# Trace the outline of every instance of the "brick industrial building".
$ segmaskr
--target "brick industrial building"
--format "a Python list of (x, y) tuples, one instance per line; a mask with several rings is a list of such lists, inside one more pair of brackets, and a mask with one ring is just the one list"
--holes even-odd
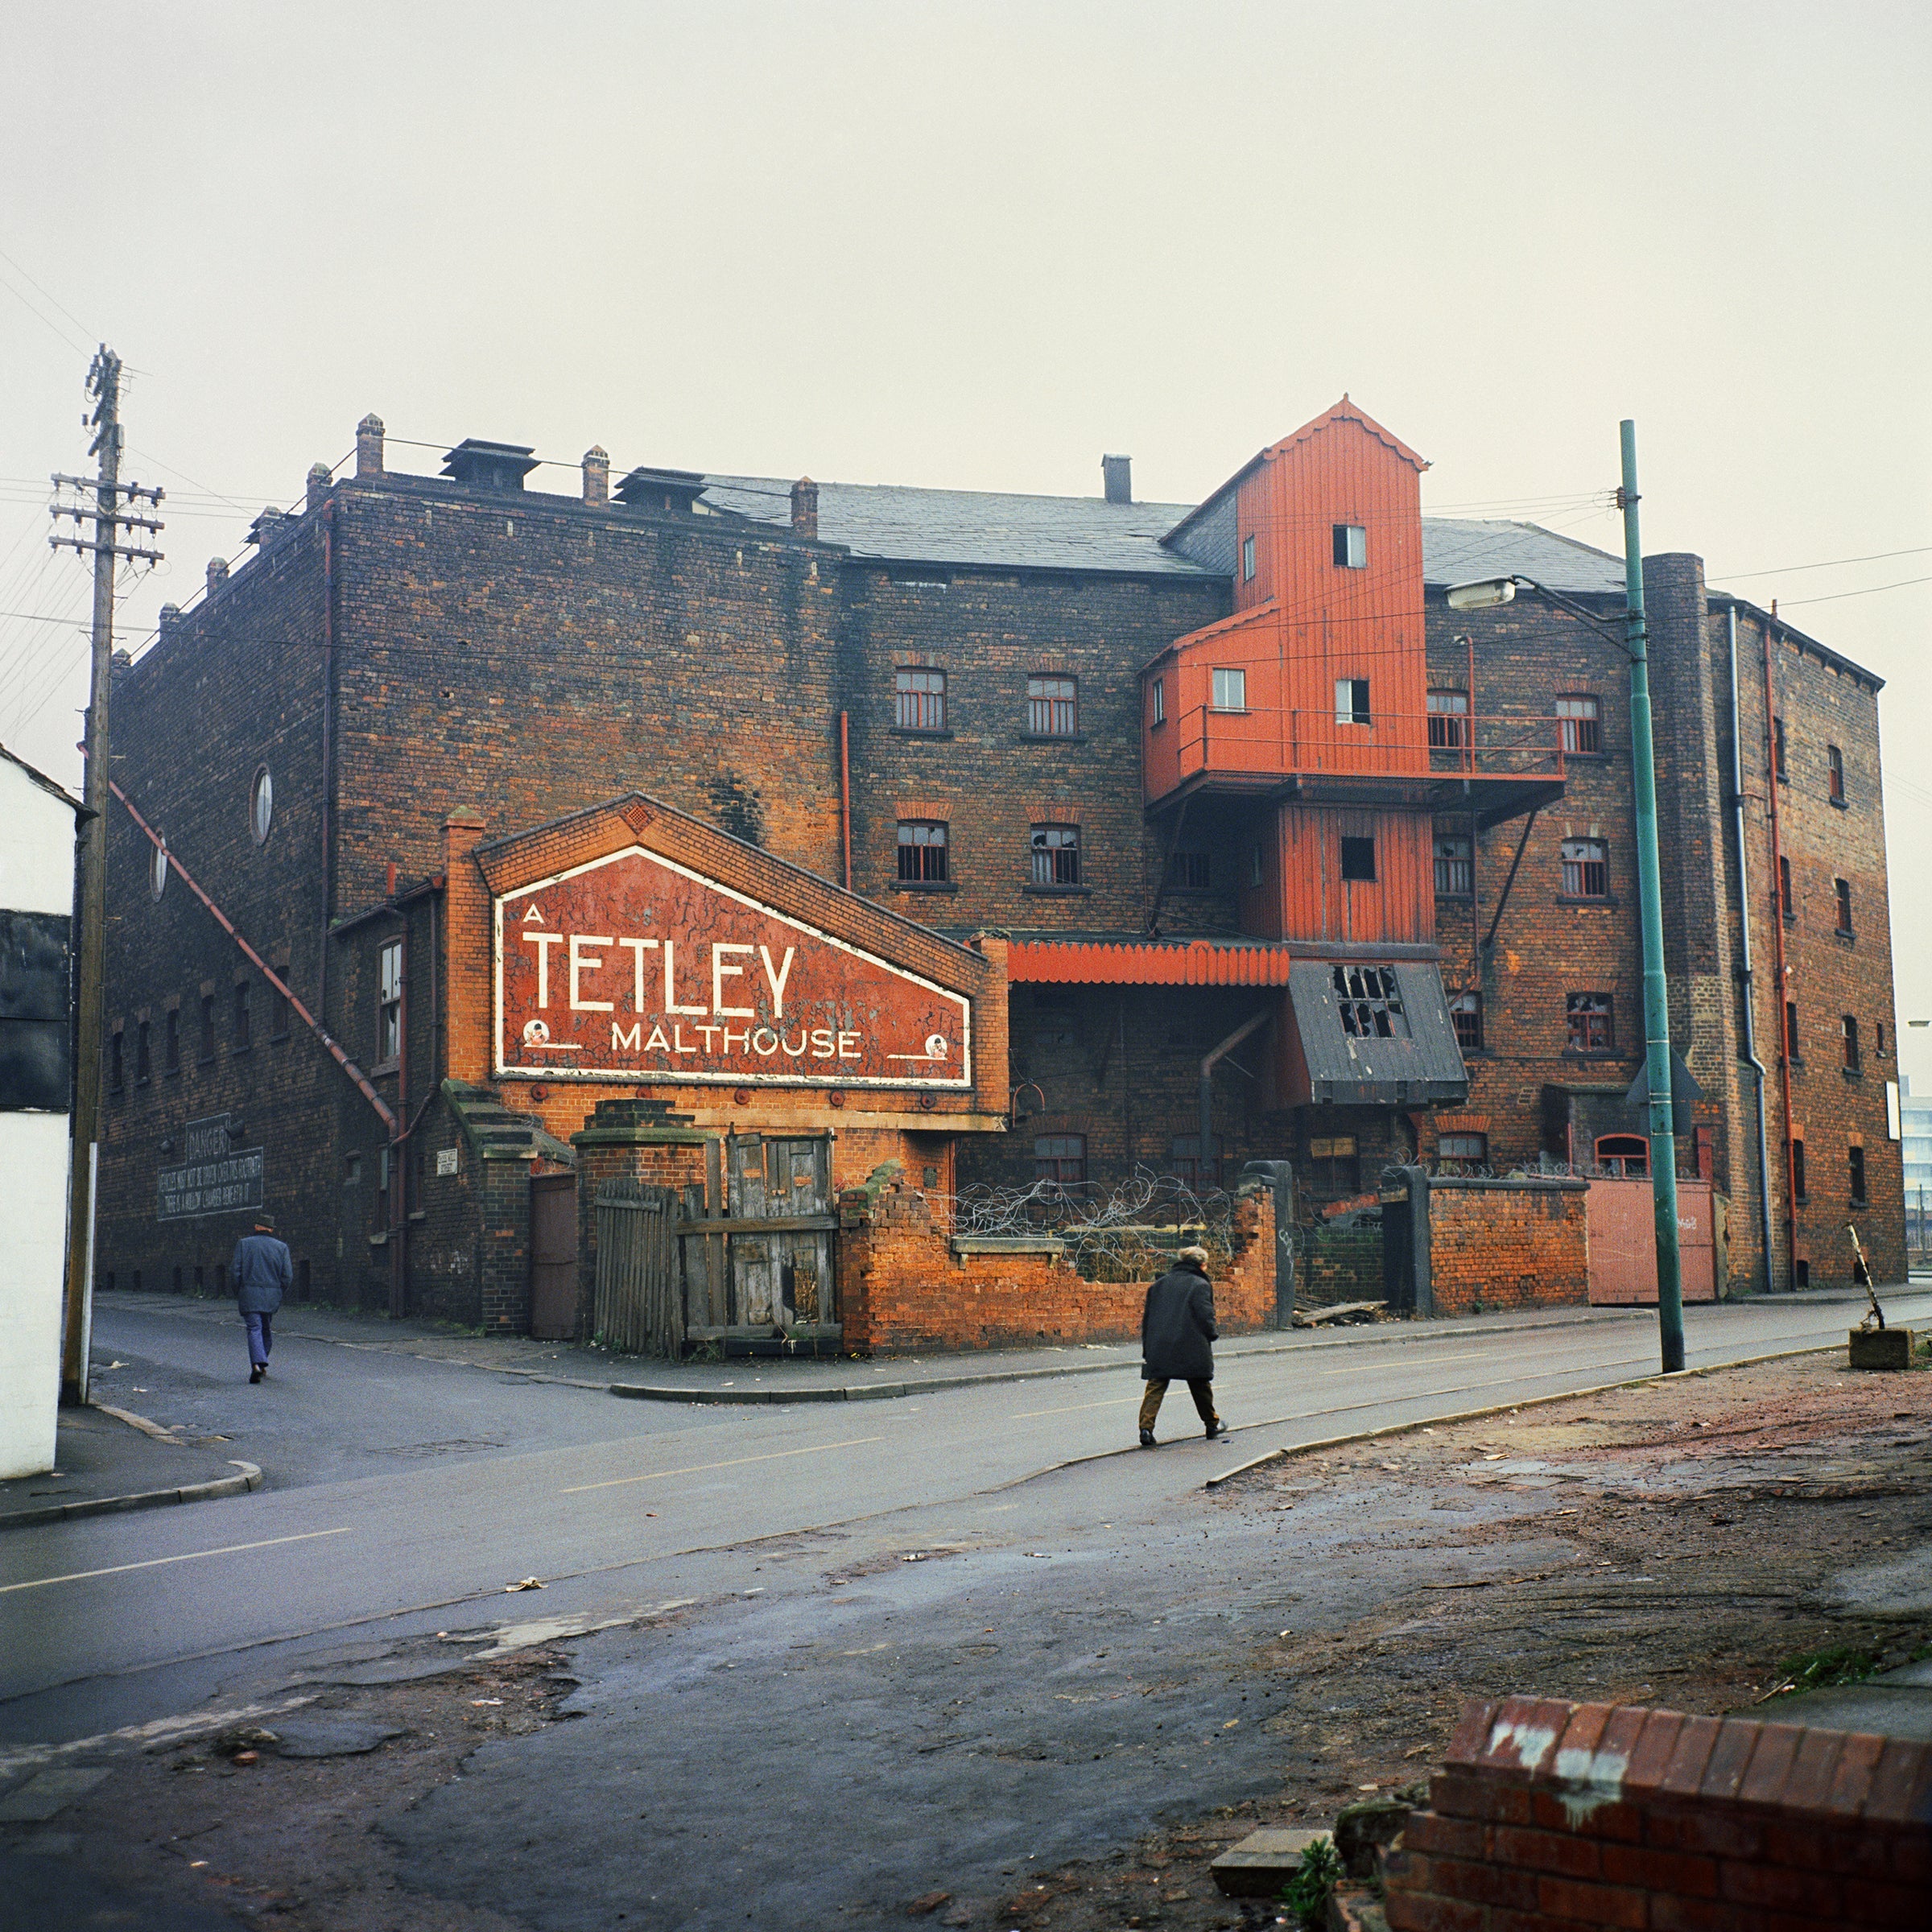
[[(97, 1265), (104, 1282), (215, 1290), (245, 1209), (266, 1199), (296, 1253), (299, 1293), (518, 1327), (530, 1319), (533, 1198), (655, 1118), (665, 1146), (722, 1133), (795, 1150), (830, 1133), (819, 1193), (861, 1182), (888, 1160), (940, 1194), (974, 1180), (1108, 1180), (1135, 1167), (1230, 1178), (1250, 1158), (1293, 1162), (1302, 1220), (1375, 1186), (1382, 1167), (1643, 1169), (1648, 1150), (1623, 1096), (1643, 1055), (1624, 659), (1618, 646), (1534, 592), (1496, 611), (1451, 613), (1447, 584), (1515, 573), (1612, 620), (1621, 612), (1620, 563), (1530, 525), (1423, 520), (1418, 456), (1344, 399), (1193, 506), (1134, 502), (1125, 459), (1107, 458), (1102, 497), (1054, 498), (630, 470), (592, 450), (570, 495), (531, 489), (529, 449), (471, 440), (432, 477), (390, 471), (378, 420), (361, 425), (353, 474), (312, 469), (303, 510), (259, 519), (245, 567), (210, 566), (207, 592), (116, 677), (107, 1125)], [(1707, 592), (1695, 556), (1648, 560), (1673, 1032), (1705, 1095), (1679, 1146), (1727, 1200), (1732, 1287), (1845, 1279), (1852, 1222), (1882, 1278), (1904, 1268), (1876, 679), (1762, 609)]]

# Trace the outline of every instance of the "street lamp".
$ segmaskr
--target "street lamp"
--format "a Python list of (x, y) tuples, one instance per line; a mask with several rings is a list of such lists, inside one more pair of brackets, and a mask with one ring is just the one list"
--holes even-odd
[(1571, 615), (1621, 644), (1631, 658), (1630, 713), (1644, 984), (1646, 1055), (1662, 1363), (1664, 1372), (1682, 1371), (1685, 1361), (1666, 980), (1664, 961), (1653, 743), (1647, 658), (1647, 634), (1637, 503), (1634, 422), (1620, 424), (1621, 486), (1616, 493), (1624, 525), (1626, 613), (1622, 638), (1585, 608), (1529, 578), (1515, 574), (1453, 586), (1446, 593), (1449, 607), (1458, 611), (1499, 607), (1513, 601), (1519, 588), (1534, 590)]

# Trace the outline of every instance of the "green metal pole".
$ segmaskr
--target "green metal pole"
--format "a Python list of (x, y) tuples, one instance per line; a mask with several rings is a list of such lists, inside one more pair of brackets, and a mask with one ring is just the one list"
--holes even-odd
[(1682, 1369), (1685, 1361), (1666, 978), (1664, 960), (1653, 728), (1648, 675), (1646, 620), (1639, 522), (1634, 421), (1620, 424), (1622, 487), (1620, 492), (1625, 544), (1628, 646), (1631, 654), (1631, 727), (1644, 980), (1644, 1005), (1649, 1115), (1649, 1163), (1653, 1178), (1662, 1367), (1667, 1373)]

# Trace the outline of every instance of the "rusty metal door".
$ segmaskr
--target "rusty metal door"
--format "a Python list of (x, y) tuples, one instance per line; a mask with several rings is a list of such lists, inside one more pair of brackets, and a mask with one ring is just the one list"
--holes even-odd
[[(1588, 1300), (1595, 1306), (1655, 1305), (1657, 1297), (1653, 1194), (1650, 1179), (1646, 1177), (1594, 1179), (1590, 1185), (1587, 1202), (1589, 1263)], [(1716, 1300), (1713, 1187), (1710, 1183), (1678, 1180), (1679, 1246), (1682, 1299), (1686, 1302), (1709, 1302)]]
[(604, 1345), (621, 1352), (657, 1355), (675, 1359), (681, 1353), (686, 1331), (684, 1276), (682, 1270), (677, 1195), (672, 1191), (627, 1179), (616, 1179), (601, 1187), (596, 1203), (597, 1236), (594, 1335)]
[(773, 1223), (769, 1234), (734, 1225), (730, 1238), (732, 1326), (789, 1335), (796, 1330), (823, 1331), (836, 1321), (832, 1244), (836, 1218), (832, 1209), (829, 1136), (786, 1137), (732, 1136), (726, 1148), (729, 1218), (735, 1223)]
[(569, 1173), (532, 1178), (530, 1184), (531, 1236), (530, 1256), (530, 1334), (538, 1339), (571, 1339), (576, 1327), (578, 1256), (576, 1177)]

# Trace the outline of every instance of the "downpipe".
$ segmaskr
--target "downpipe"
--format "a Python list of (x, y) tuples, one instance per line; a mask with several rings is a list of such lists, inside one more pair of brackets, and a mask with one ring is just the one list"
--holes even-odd
[(1734, 601), (1728, 608), (1728, 667), (1732, 749), (1732, 786), (1740, 916), (1743, 1058), (1752, 1069), (1755, 1079), (1763, 1288), (1768, 1294), (1773, 1289), (1773, 1227), (1770, 1195), (1766, 1092), (1768, 1071), (1755, 1050), (1755, 984), (1752, 972), (1746, 809), (1741, 754), (1741, 720), (1737, 666), (1737, 617)]

